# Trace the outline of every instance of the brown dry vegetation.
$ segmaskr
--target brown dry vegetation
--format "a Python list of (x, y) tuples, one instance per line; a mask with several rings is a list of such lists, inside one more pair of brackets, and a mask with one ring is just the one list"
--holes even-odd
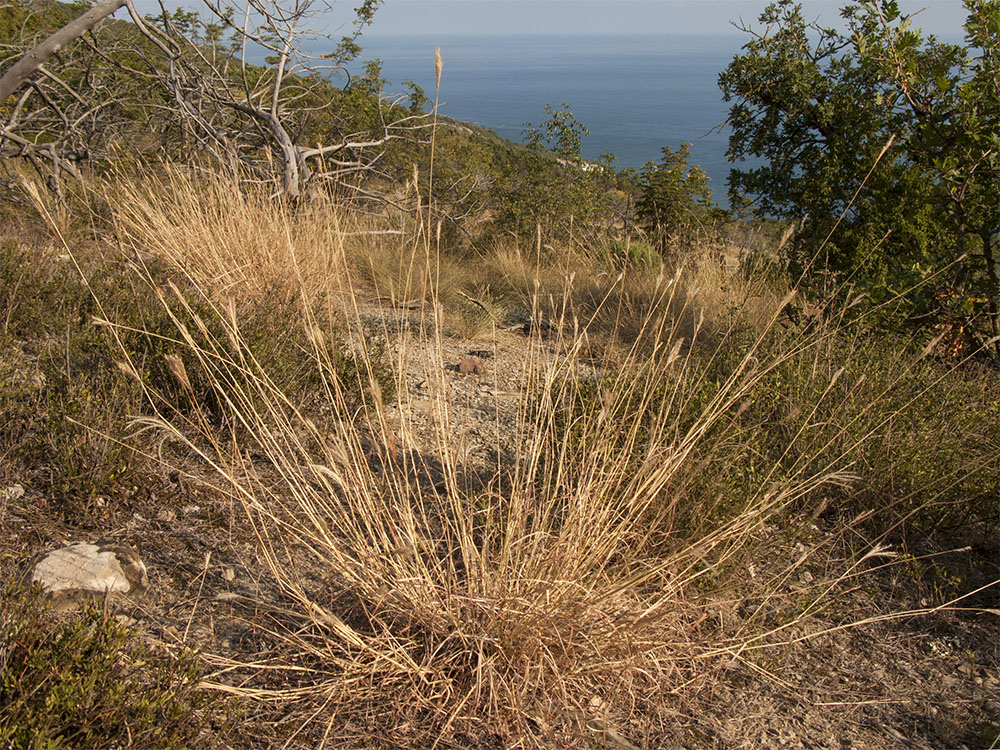
[[(109, 535), (136, 544), (149, 564), (152, 593), (134, 606), (135, 636), (171, 654), (184, 646), (200, 651), (202, 688), (236, 698), (239, 707), (190, 709), (206, 736), (231, 747), (994, 747), (1000, 734), (997, 532), (1000, 528), (1000, 379), (974, 362), (943, 362), (933, 349), (881, 335), (853, 311), (791, 323), (796, 291), (723, 243), (704, 243), (671, 266), (612, 268), (583, 247), (504, 244), (481, 253), (442, 246), (437, 228), (398, 214), (372, 218), (320, 198), (298, 208), (231, 181), (169, 170), (140, 180), (108, 180), (84, 196), (90, 222), (56, 218), (42, 190), (26, 187), (36, 216), (3, 237), (0, 478), (26, 487), (25, 498), (0, 502), (4, 566), (11, 570), (32, 553), (81, 536)], [(463, 378), (450, 369), (470, 350), (489, 352), (486, 376)], [(212, 724), (237, 709), (243, 721)]]

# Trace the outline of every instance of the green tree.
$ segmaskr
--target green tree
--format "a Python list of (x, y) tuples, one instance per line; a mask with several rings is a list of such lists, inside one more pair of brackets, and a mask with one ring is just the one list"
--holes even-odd
[[(550, 102), (542, 111), (548, 118), (538, 127), (526, 122), (522, 135), (527, 149), (509, 149), (498, 161), (500, 176), (497, 187), (499, 206), (497, 224), (521, 236), (533, 236), (537, 230), (548, 240), (578, 236), (580, 229), (600, 222), (597, 216), (603, 212), (603, 200), (608, 191), (600, 185), (605, 167), (585, 163), (582, 157), (582, 140), (590, 131), (574, 117), (570, 104), (564, 103), (557, 110)], [(611, 163), (606, 155), (604, 163)]]
[[(958, 307), (966, 322), (985, 317), (998, 334), (996, 248), (1000, 219), (997, 196), (1000, 137), (997, 54), (1000, 43), (1000, 0), (966, 0), (966, 44), (949, 44), (922, 33), (892, 0), (864, 0), (843, 6), (846, 31), (806, 23), (799, 2), (779, 0), (768, 5), (760, 18), (763, 30), (745, 29), (753, 36), (720, 77), (720, 88), (731, 105), (729, 159), (756, 161), (760, 166), (733, 169), (728, 183), (734, 206), (750, 200), (760, 215), (805, 220), (789, 254), (793, 272), (806, 272), (812, 280), (834, 278), (862, 285), (878, 302), (903, 293), (909, 301), (906, 314), (940, 323), (943, 299)], [(932, 278), (937, 285), (917, 294), (906, 292)]]
[(684, 143), (675, 151), (669, 147), (661, 148), (662, 156), (660, 163), (649, 161), (641, 168), (639, 176), (639, 196), (636, 202), (636, 215), (642, 227), (656, 244), (662, 255), (679, 235), (704, 218), (713, 205), (708, 177), (700, 167), (688, 165), (691, 143)]
[(525, 129), (522, 134), (526, 145), (534, 151), (546, 150), (565, 160), (572, 161), (581, 161), (582, 139), (589, 135), (589, 130), (574, 117), (570, 104), (563, 102), (560, 109), (556, 110), (550, 102), (545, 105), (543, 113), (549, 117), (539, 128), (525, 122)]

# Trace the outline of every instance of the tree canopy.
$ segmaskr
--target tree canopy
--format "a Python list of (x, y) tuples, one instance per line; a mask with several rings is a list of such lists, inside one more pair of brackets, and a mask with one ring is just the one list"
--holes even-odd
[(993, 337), (998, 334), (996, 249), (1000, 223), (1000, 0), (966, 0), (965, 43), (951, 43), (923, 33), (893, 0), (864, 0), (843, 6), (844, 30), (806, 22), (800, 2), (779, 0), (768, 5), (759, 18), (762, 29), (744, 28), (752, 36), (720, 77), (722, 92), (731, 104), (729, 158), (759, 165), (732, 169), (729, 185), (733, 206), (750, 206), (759, 215), (802, 220), (802, 228), (790, 250), (791, 269), (825, 285), (847, 281), (863, 287), (876, 301), (905, 298), (903, 313), (913, 320), (961, 319), (964, 333), (987, 321)]

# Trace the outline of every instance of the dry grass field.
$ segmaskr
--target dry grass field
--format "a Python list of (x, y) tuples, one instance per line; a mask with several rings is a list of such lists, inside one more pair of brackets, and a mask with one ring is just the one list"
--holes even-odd
[[(224, 747), (477, 748), (990, 748), (1000, 738), (1000, 444), (1000, 377), (988, 367), (880, 332), (871, 316), (846, 306), (809, 317), (799, 291), (769, 268), (768, 255), (709, 239), (671, 264), (614, 266), (585, 248), (502, 244), (487, 253), (442, 246), (440, 229), (411, 214), (360, 215), (326, 198), (294, 206), (229, 180), (168, 169), (141, 179), (105, 180), (77, 198), (87, 211), (62, 218), (41, 189), (26, 182), (0, 238), (0, 486), (25, 490), (0, 496), (0, 562), (13, 576), (33, 554), (74, 541), (109, 538), (135, 545), (149, 568), (150, 592), (125, 606), (126, 639), (151, 651), (133, 662), (174, 665), (183, 653), (195, 661), (168, 719), (202, 744)], [(16, 690), (39, 663), (0, 661), (22, 677), (2, 685), (22, 727), (37, 719), (36, 696)], [(98, 690), (78, 747), (127, 746), (105, 721)], [(3, 655), (24, 648), (13, 615), (5, 615)], [(62, 707), (56, 691), (47, 703), (50, 720)], [(142, 663), (127, 678), (143, 685)], [(477, 373), (459, 370), (474, 355)], [(8, 604), (29, 595), (13, 587)]]

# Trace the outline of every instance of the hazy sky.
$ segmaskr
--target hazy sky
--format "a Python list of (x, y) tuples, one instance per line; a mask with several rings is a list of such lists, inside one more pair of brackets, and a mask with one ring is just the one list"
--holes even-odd
[[(769, 0), (384, 0), (365, 36), (461, 34), (470, 35), (493, 34), (738, 34), (731, 22), (742, 20), (753, 24)], [(920, 11), (915, 23), (926, 32), (946, 38), (961, 38), (964, 13), (961, 0), (899, 0), (904, 12)], [(314, 19), (310, 26), (337, 37), (349, 31), (356, 0), (325, 0), (334, 8), (323, 20)], [(801, 0), (807, 19), (837, 25), (840, 8), (848, 0)], [(165, 0), (169, 8), (182, 7), (207, 12), (198, 0)], [(135, 0), (141, 12), (156, 12), (158, 0)], [(242, 5), (240, 0), (230, 0), (222, 4)]]
[[(767, 0), (384, 0), (368, 35), (479, 34), (519, 34), (536, 33), (599, 34), (736, 33), (730, 22), (740, 20), (754, 23)], [(901, 0), (901, 7), (907, 12), (924, 9), (915, 22), (926, 32), (944, 36), (961, 36), (964, 16), (961, 0)], [(803, 0), (808, 19), (820, 18), (824, 23), (835, 23), (843, 0)], [(340, 11), (348, 12), (351, 5), (347, 0), (339, 0)]]

